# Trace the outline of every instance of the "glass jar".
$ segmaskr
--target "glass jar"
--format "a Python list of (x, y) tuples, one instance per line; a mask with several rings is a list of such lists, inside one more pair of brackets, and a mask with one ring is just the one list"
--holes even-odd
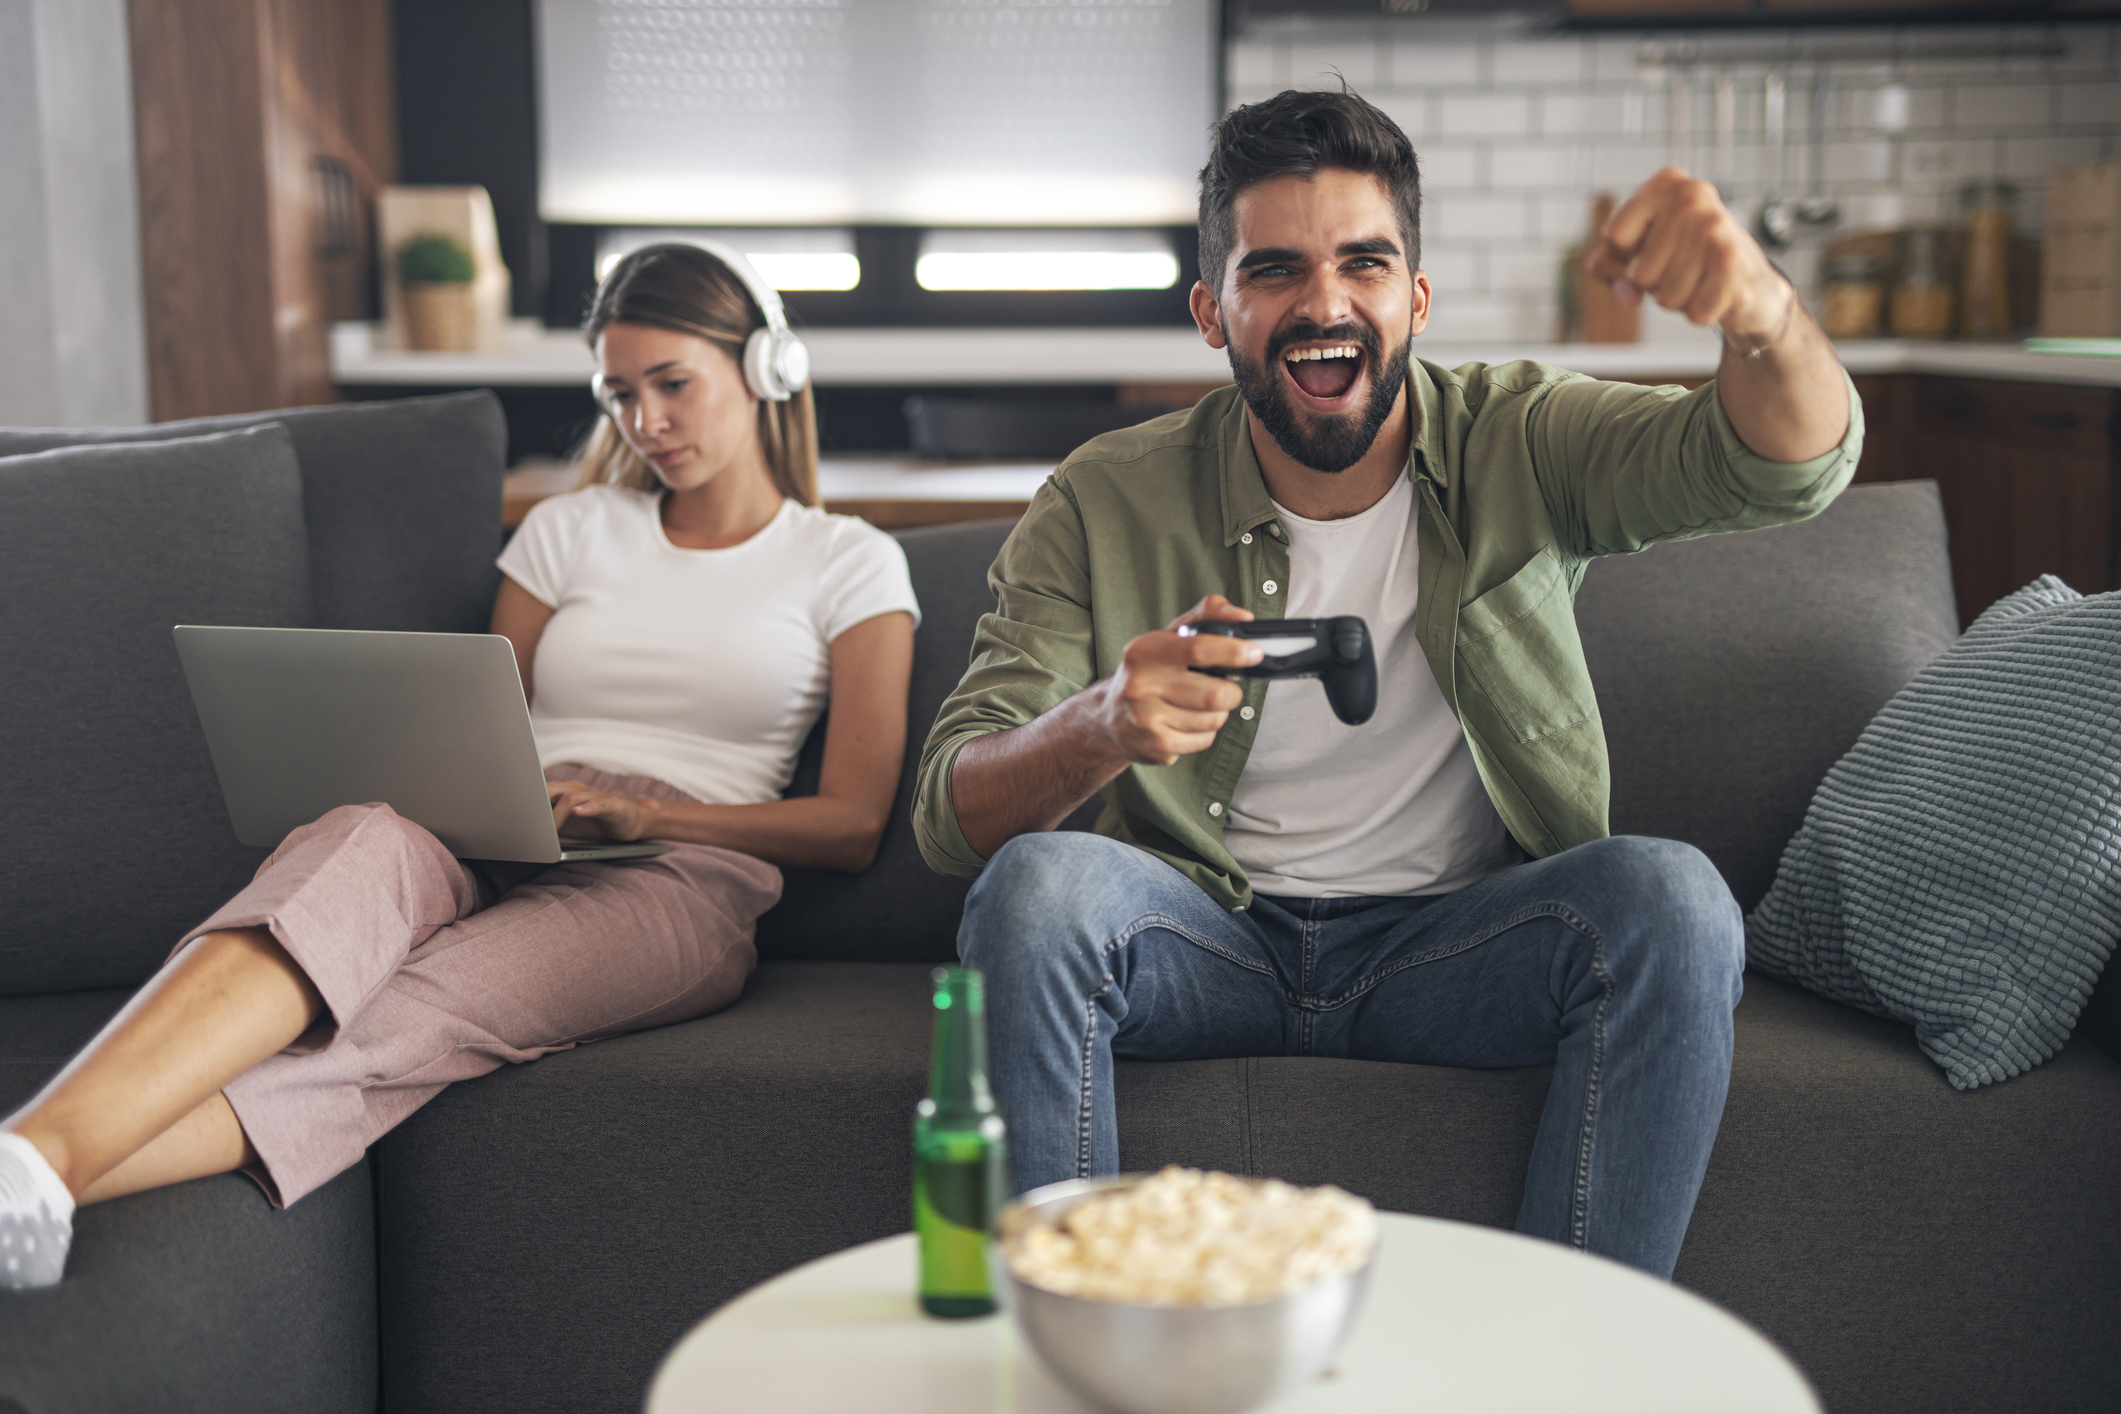
[(1968, 183), (1961, 189), (1961, 206), (1966, 222), (1966, 243), (1960, 285), (1960, 333), (1971, 338), (2007, 339), (2014, 331), (2010, 307), (2009, 265), (2016, 187), (1998, 180)]
[(1832, 256), (1825, 261), (1824, 330), (1833, 339), (1865, 339), (1879, 336), (1884, 310), (1883, 262), (1873, 254), (1845, 253)]
[(1908, 232), (1901, 274), (1892, 292), (1890, 306), (1890, 323), (1894, 336), (1909, 339), (1942, 339), (1952, 331), (1953, 291), (1944, 269), (1943, 232), (1933, 228), (1917, 228)]

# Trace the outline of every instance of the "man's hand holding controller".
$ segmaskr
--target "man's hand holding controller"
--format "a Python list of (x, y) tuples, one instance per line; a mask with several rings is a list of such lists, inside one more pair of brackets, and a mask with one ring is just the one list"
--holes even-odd
[(1221, 594), (1211, 594), (1163, 629), (1142, 634), (1127, 642), (1116, 671), (1092, 689), (1100, 698), (1097, 716), (1112, 751), (1129, 764), (1170, 765), (1183, 756), (1206, 750), (1244, 696), (1241, 683), (1204, 674), (1199, 668), (1251, 668), (1263, 659), (1262, 649), (1245, 640), (1210, 635), (1180, 636), (1179, 627), (1207, 621), (1248, 622), (1254, 615), (1233, 605)]

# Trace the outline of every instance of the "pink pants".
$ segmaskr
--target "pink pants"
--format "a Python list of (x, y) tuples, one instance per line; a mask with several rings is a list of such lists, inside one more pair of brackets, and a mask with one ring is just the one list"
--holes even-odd
[[(434, 836), (379, 804), (342, 807), (288, 836), (245, 889), (178, 945), (218, 929), (266, 926), (317, 987), (329, 1014), (292, 1046), (247, 1071), (223, 1091), (262, 1163), (251, 1173), (277, 1205), (291, 1204), (360, 1160), (368, 1147), (448, 1085), (578, 1044), (701, 1016), (734, 1002), (755, 964), (754, 921), (781, 896), (779, 870), (736, 851), (687, 843), (647, 860), (471, 868), (451, 856)], [(567, 766), (546, 771), (550, 779), (580, 779), (611, 793), (684, 801), (693, 798), (661, 781)]]

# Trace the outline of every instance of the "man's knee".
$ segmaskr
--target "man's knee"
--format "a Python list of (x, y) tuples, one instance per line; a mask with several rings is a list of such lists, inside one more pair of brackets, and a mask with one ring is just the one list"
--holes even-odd
[(993, 857), (974, 883), (967, 901), (967, 914), (1016, 919), (1046, 919), (1065, 916), (1077, 910), (1095, 891), (1094, 882), (1102, 872), (1109, 873), (1115, 852), (1127, 852), (1130, 847), (1102, 837), (1073, 830), (1020, 835), (1007, 842)]
[(1623, 930), (1651, 945), (1657, 966), (1650, 970), (1668, 985), (1683, 990), (1697, 990), (1708, 999), (1735, 1001), (1744, 962), (1743, 917), (1720, 872), (1700, 850), (1683, 842), (1640, 836), (1616, 836), (1589, 847), (1599, 852), (1601, 871), (1617, 890), (1630, 926)]
[(1019, 835), (997, 851), (971, 889), (958, 939), (962, 961), (991, 974), (1025, 958), (1056, 958), (1069, 940), (1095, 931), (1091, 914), (1101, 897), (1111, 896), (1116, 866), (1126, 863), (1132, 847), (1101, 837), (1073, 830)]

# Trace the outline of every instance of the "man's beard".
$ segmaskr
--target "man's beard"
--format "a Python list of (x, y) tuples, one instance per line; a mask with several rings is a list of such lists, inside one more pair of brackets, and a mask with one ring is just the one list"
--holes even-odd
[[(1237, 386), (1248, 407), (1284, 453), (1311, 470), (1334, 475), (1355, 464), (1369, 451), (1402, 390), (1410, 355), (1410, 340), (1399, 343), (1387, 360), (1376, 332), (1364, 326), (1344, 324), (1325, 330), (1306, 322), (1281, 331), (1269, 344), (1265, 367), (1245, 358), (1234, 342), (1226, 347)], [(1293, 402), (1280, 368), (1280, 353), (1293, 342), (1329, 340), (1357, 343), (1363, 348), (1372, 389), (1366, 404), (1359, 411), (1323, 416), (1304, 413)]]

